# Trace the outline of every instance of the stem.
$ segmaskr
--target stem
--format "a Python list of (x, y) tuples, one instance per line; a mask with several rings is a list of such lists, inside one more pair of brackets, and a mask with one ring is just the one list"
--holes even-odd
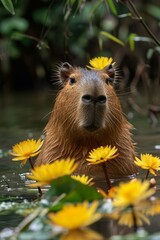
[(108, 189), (108, 191), (111, 187), (111, 183), (110, 179), (108, 175), (107, 169), (105, 163), (105, 162), (101, 164), (102, 166), (105, 177), (106, 183), (107, 181)]
[(145, 179), (147, 179), (149, 174), (149, 170), (148, 169)]
[(30, 156), (29, 161), (30, 164), (32, 169), (34, 170), (34, 167)]
[(131, 8), (133, 12), (136, 16), (147, 32), (154, 41), (156, 44), (156, 45), (160, 46), (160, 42), (159, 41), (147, 25), (144, 21), (142, 17), (140, 15), (137, 9), (133, 3), (132, 0), (127, 0), (129, 5)]
[(138, 230), (136, 219), (134, 208), (134, 206), (132, 206), (132, 211), (133, 223), (133, 227), (134, 233), (137, 233), (137, 228)]
[[(42, 192), (41, 188), (39, 187), (37, 187), (39, 195), (39, 197), (41, 197), (43, 193)], [(34, 167), (30, 156), (29, 161), (30, 164), (32, 169), (34, 170)]]

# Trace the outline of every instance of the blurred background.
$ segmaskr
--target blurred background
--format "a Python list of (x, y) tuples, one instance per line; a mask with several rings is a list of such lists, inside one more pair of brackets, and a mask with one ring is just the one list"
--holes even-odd
[[(120, 72), (121, 78), (117, 92), (121, 100), (125, 115), (134, 126), (133, 137), (138, 146), (136, 148), (138, 153), (151, 153), (160, 157), (160, 123), (159, 123), (160, 111), (160, 0), (154, 0), (41, 0), (37, 1), (29, 0), (0, 0), (0, 177), (0, 192), (2, 196), (24, 196), (28, 193), (24, 187), (24, 182), (21, 177), (30, 167), (26, 164), (24, 168), (19, 168), (19, 162), (15, 162), (11, 161), (12, 157), (8, 153), (9, 149), (15, 144), (28, 138), (33, 138), (38, 139), (41, 135), (51, 112), (57, 90), (56, 84), (57, 78), (56, 67), (62, 62), (67, 61), (71, 64), (85, 67), (91, 58), (101, 56), (112, 57), (120, 68)], [(15, 216), (3, 216), (0, 220), (0, 227), (3, 228), (7, 222), (9, 226), (16, 226), (19, 221)], [(153, 233), (155, 230), (157, 221), (152, 226)]]
[(160, 99), (159, 95), (160, 89), (160, 29), (160, 4), (159, 0), (117, 0), (92, 0), (88, 1), (84, 0), (65, 0), (61, 1), (57, 0), (42, 0), (36, 1), (20, 0), (0, 0), (0, 116), (1, 133), (5, 125), (7, 130), (16, 126), (25, 125), (44, 126), (51, 110), (54, 99), (56, 87), (56, 66), (62, 62), (67, 61), (72, 64), (85, 67), (91, 58), (99, 56), (103, 56), (112, 57), (116, 63), (120, 66), (121, 81), (118, 93), (121, 99), (124, 110), (128, 118), (131, 119), (137, 114), (145, 119), (144, 123), (148, 127), (157, 127), (160, 113)]
[[(56, 0), (42, 0), (36, 1), (20, 0), (0, 0), (0, 91), (6, 92), (11, 91), (24, 91), (41, 89), (48, 85), (52, 87), (52, 78), (54, 66), (60, 62), (64, 61), (68, 61), (73, 64), (83, 66), (87, 64), (90, 58), (97, 56), (111, 56), (121, 66), (123, 77), (123, 85), (134, 88), (141, 87), (149, 90), (159, 91), (159, 56), (160, 50), (159, 41), (160, 33), (159, 29), (160, 13), (160, 5), (159, 0), (141, 0), (133, 1), (136, 8), (151, 32), (156, 36), (157, 42), (149, 35), (141, 22), (135, 14), (130, 5), (131, 0), (97, 0), (86, 1), (84, 0), (66, 0), (62, 1)], [(151, 103), (156, 103), (155, 92), (152, 98)]]

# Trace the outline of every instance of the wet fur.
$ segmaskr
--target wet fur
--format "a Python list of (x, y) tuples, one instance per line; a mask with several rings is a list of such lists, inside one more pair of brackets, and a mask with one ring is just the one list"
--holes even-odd
[[(135, 151), (130, 132), (132, 127), (123, 115), (119, 100), (115, 92), (114, 87), (118, 75), (115, 67), (114, 70), (113, 82), (108, 84), (105, 83), (105, 78), (110, 77), (107, 68), (103, 71), (88, 70), (79, 68), (74, 68), (69, 65), (62, 65), (58, 70), (60, 82), (63, 86), (56, 99), (49, 121), (46, 126), (44, 131), (46, 136), (45, 141), (40, 154), (36, 160), (35, 165), (39, 165), (52, 162), (56, 160), (69, 157), (74, 158), (79, 164), (76, 174), (85, 174), (91, 177), (93, 177), (96, 182), (104, 180), (104, 174), (100, 165), (88, 165), (86, 159), (90, 151), (95, 148), (108, 145), (115, 146), (118, 148), (119, 155), (113, 160), (106, 162), (106, 166), (110, 177), (115, 178), (124, 177), (136, 173), (137, 169), (134, 163)], [(90, 132), (84, 128), (79, 127), (84, 109), (79, 103), (82, 89), (89, 89), (92, 82), (92, 78), (94, 77), (103, 82), (99, 85), (105, 93), (107, 97), (107, 103), (105, 117), (104, 116), (105, 126), (92, 132)], [(74, 76), (77, 81), (74, 85), (69, 84), (69, 79)], [(91, 79), (86, 82), (82, 79), (86, 76)], [(84, 88), (83, 84), (86, 84)]]

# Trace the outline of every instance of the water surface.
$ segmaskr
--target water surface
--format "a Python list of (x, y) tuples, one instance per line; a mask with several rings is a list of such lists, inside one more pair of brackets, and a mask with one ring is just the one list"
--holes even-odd
[[(8, 155), (8, 152), (14, 144), (32, 137), (38, 139), (42, 135), (42, 131), (46, 124), (52, 107), (54, 97), (52, 91), (43, 91), (45, 92), (22, 94), (13, 94), (15, 95), (5, 94), (0, 96), (0, 196), (9, 201), (22, 201), (23, 199), (34, 200), (38, 195), (25, 187), (23, 174), (29, 171), (30, 167), (27, 163), (23, 168), (20, 167), (20, 163), (11, 161), (11, 156)], [(134, 125), (133, 136), (134, 140), (137, 144), (136, 148), (138, 153), (151, 153), (160, 157), (160, 125), (156, 128), (152, 128), (148, 118), (143, 116), (143, 117), (133, 112), (133, 118), (129, 120)], [(22, 218), (14, 214), (11, 216), (0, 216), (0, 228), (9, 227), (15, 227)], [(159, 230), (159, 224), (160, 218), (159, 216), (152, 219), (153, 223), (151, 228), (148, 227), (149, 231), (153, 232)], [(101, 222), (98, 228), (106, 231), (106, 222)]]

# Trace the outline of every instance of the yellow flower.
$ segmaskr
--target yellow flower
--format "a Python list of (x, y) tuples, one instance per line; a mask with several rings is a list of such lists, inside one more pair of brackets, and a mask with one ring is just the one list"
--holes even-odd
[(154, 216), (152, 215), (160, 214), (160, 200), (158, 199), (156, 199), (152, 201), (147, 205), (149, 205), (146, 209), (145, 213), (148, 215)]
[(118, 156), (118, 153), (115, 153), (119, 150), (114, 146), (113, 148), (110, 146), (106, 146), (104, 147), (102, 146), (96, 149), (93, 149), (89, 154), (89, 158), (85, 159), (92, 164), (99, 164), (105, 162)]
[(140, 159), (136, 157), (135, 164), (144, 169), (150, 170), (149, 171), (150, 173), (154, 175), (156, 175), (155, 171), (156, 171), (160, 170), (160, 158), (156, 157), (155, 157), (151, 154), (141, 154), (141, 158)]
[(89, 185), (93, 185), (93, 183), (91, 183), (93, 179), (94, 178), (89, 178), (89, 177), (83, 174), (84, 175), (72, 175), (71, 177), (76, 180), (82, 183), (82, 184)]
[(9, 153), (14, 156), (16, 156), (11, 160), (16, 161), (22, 160), (22, 165), (24, 165), (30, 157), (33, 157), (39, 154), (40, 150), (41, 147), (44, 141), (41, 139), (40, 139), (37, 141), (33, 139), (27, 139), (29, 140), (23, 141), (17, 144), (12, 147), (12, 151)]
[(106, 66), (110, 65), (113, 61), (113, 59), (112, 58), (104, 57), (97, 57), (92, 59), (89, 61), (89, 62), (91, 66), (87, 66), (88, 68), (96, 70), (101, 70), (105, 68)]
[(150, 224), (150, 223), (149, 219), (145, 216), (145, 214), (140, 211), (134, 210), (134, 215), (133, 217), (133, 213), (131, 209), (127, 210), (129, 211), (123, 211), (119, 212), (115, 218), (116, 219), (118, 219), (118, 224), (123, 225), (125, 225), (131, 227), (134, 225), (134, 218), (135, 216), (136, 225), (138, 226), (142, 226), (144, 222), (148, 224)]
[(131, 181), (127, 183), (119, 183), (121, 184), (117, 187), (115, 187), (115, 193), (112, 194), (113, 200), (113, 206), (118, 207), (126, 207), (131, 205), (135, 205), (146, 199), (155, 193), (155, 189), (151, 188), (150, 187), (149, 189), (150, 185), (149, 181), (145, 181), (143, 182), (140, 180), (136, 179), (133, 181)]
[(74, 159), (69, 159), (69, 158), (67, 159), (57, 160), (50, 164), (46, 164), (38, 166), (31, 170), (32, 174), (33, 175), (27, 174), (27, 177), (33, 180), (35, 180), (38, 182), (31, 184), (28, 185), (32, 187), (37, 187), (41, 186), (48, 185), (52, 182), (52, 180), (63, 176), (66, 175), (70, 175), (74, 172), (78, 165), (79, 164), (75, 163)]
[(89, 203), (86, 201), (82, 203), (78, 203), (77, 205), (70, 204), (72, 205), (65, 205), (59, 212), (55, 213), (51, 213), (48, 215), (51, 221), (55, 224), (69, 230), (75, 229), (87, 226), (100, 219), (101, 215), (100, 213), (96, 213), (97, 208), (98, 206), (98, 202), (96, 201), (94, 201), (90, 206)]
[(84, 229), (75, 229), (71, 230), (65, 234), (59, 239), (61, 240), (102, 240), (104, 239), (103, 236), (96, 232), (90, 229), (86, 228)]

